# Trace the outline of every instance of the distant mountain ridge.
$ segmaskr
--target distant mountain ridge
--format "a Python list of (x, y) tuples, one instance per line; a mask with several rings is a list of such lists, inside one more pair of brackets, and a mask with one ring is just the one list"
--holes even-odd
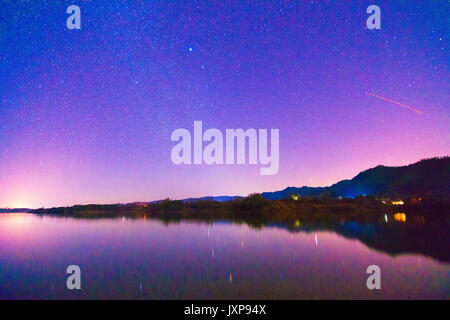
[(206, 201), (214, 201), (221, 202), (230, 201), (241, 198), (245, 198), (244, 197), (238, 196), (206, 196), (208, 197), (195, 198), (191, 198), (183, 199), (180, 201), (185, 202)]
[(6, 208), (2, 208), (1, 210), (0, 208), (0, 213), (20, 213), (29, 212), (33, 209), (25, 208), (10, 208), (12, 209)]
[(354, 197), (360, 195), (368, 195), (389, 197), (412, 196), (433, 196), (447, 198), (450, 192), (450, 158), (448, 156), (440, 158), (425, 159), (416, 163), (405, 166), (397, 167), (378, 166), (374, 168), (366, 170), (360, 173), (351, 180), (343, 180), (328, 187), (289, 187), (280, 191), (261, 193), (264, 198), (273, 200), (286, 198), (292, 195), (303, 196), (325, 196), (338, 198), (339, 197)]
[[(179, 200), (179, 201), (184, 202), (188, 202), (207, 201), (213, 201), (222, 202), (229, 201), (241, 198), (245, 198), (246, 197), (238, 196), (204, 196), (206, 197), (192, 198), (188, 198)], [(129, 204), (138, 205), (143, 205), (159, 203), (165, 200), (154, 200), (156, 201), (146, 202), (137, 202), (131, 203)], [(123, 204), (126, 205), (128, 204)]]
[[(302, 197), (312, 197), (351, 198), (361, 195), (370, 195), (380, 197), (398, 198), (399, 197), (435, 197), (441, 200), (448, 200), (450, 193), (450, 157), (446, 156), (427, 159), (409, 165), (396, 167), (390, 167), (381, 165), (361, 172), (353, 178), (349, 180), (343, 180), (337, 183), (327, 187), (288, 187), (281, 191), (265, 192), (261, 194), (264, 198), (271, 200), (278, 200), (288, 198), (294, 195)], [(239, 196), (207, 196), (198, 198), (188, 198), (179, 200), (183, 202), (212, 201), (222, 202), (234, 200), (245, 197)], [(0, 213), (11, 212), (28, 212), (33, 209), (19, 209), (0, 209)], [(121, 205), (145, 205), (153, 203), (158, 203), (164, 200), (158, 200), (149, 202), (137, 202)]]

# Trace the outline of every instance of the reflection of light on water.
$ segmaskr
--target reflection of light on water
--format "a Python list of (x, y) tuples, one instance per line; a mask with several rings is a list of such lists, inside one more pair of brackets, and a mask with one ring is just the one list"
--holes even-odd
[(396, 221), (405, 222), (406, 222), (406, 214), (404, 213), (396, 213), (394, 216), (394, 218)]
[[(3, 273), (16, 275), (7, 280), (17, 292), (32, 298), (67, 298), (54, 278), (54, 274), (58, 274), (68, 266), (63, 263), (73, 260), (73, 256), (96, 268), (89, 270), (90, 283), (97, 288), (110, 288), (111, 290), (82, 289), (80, 298), (98, 299), (108, 298), (117, 299), (143, 298), (148, 299), (188, 298), (209, 299), (246, 298), (284, 299), (351, 298), (375, 298), (366, 288), (366, 278), (361, 280), (369, 261), (379, 262), (390, 266), (382, 276), (383, 281), (397, 284), (394, 291), (380, 290), (378, 298), (448, 298), (448, 293), (442, 284), (448, 279), (447, 265), (428, 257), (429, 252), (417, 247), (414, 241), (423, 235), (429, 249), (434, 249), (433, 235), (428, 232), (421, 233), (415, 228), (401, 228), (407, 224), (393, 220), (395, 211), (388, 215), (390, 226), (380, 227), (381, 236), (371, 238), (380, 250), (371, 249), (360, 240), (346, 238), (335, 231), (310, 231), (308, 223), (305, 232), (295, 232), (288, 234), (286, 229), (276, 228), (253, 229), (244, 224), (233, 229), (227, 224), (216, 224), (214, 232), (220, 234), (222, 242), (216, 242), (211, 228), (211, 241), (205, 241), (204, 236), (205, 225), (184, 221), (167, 227), (163, 222), (151, 220), (144, 225), (142, 220), (126, 220), (127, 226), (123, 229), (122, 219), (103, 219), (91, 220), (50, 217), (43, 219), (35, 215), (23, 214), (20, 223), (24, 223), (23, 218), (29, 220), (23, 236), (13, 230), (9, 230), (7, 222), (0, 219), (0, 262)], [(389, 252), (391, 244), (397, 249), (396, 234), (405, 231), (406, 242), (399, 252), (414, 252), (406, 255), (392, 256), (382, 252)], [(379, 229), (368, 225), (359, 224), (356, 232), (365, 236)], [(321, 249), (313, 250), (311, 246), (311, 234), (316, 247), (317, 232), (321, 232)], [(232, 275), (230, 268), (239, 273), (237, 283)], [(140, 281), (146, 284), (146, 291), (139, 291)], [(407, 223), (413, 222), (414, 216), (408, 212)], [(350, 224), (345, 224), (337, 230), (348, 230)], [(218, 259), (213, 258), (216, 246), (219, 252)], [(47, 291), (41, 289), (39, 282), (48, 287)], [(136, 274), (136, 270), (148, 270), (143, 274)], [(244, 249), (236, 250), (244, 240)], [(284, 281), (284, 269), (288, 274), (288, 280)], [(127, 268), (123, 268), (122, 261), (127, 261)], [(421, 290), (411, 290), (412, 285)], [(438, 240), (436, 247), (443, 246)], [(209, 248), (210, 257), (206, 256)], [(382, 213), (381, 222), (385, 219)], [(416, 256), (423, 253), (422, 258)]]
[(423, 216), (415, 216), (414, 217), (413, 216), (414, 222), (419, 223), (425, 223), (425, 217)]
[(318, 246), (318, 243), (317, 234), (315, 234), (315, 245)]
[(13, 229), (18, 230), (22, 228), (24, 228), (28, 225), (30, 221), (28, 216), (24, 213), (7, 213), (0, 215), (0, 217), (8, 219), (4, 221), (6, 226), (7, 224), (8, 229)]
[(384, 216), (384, 218), (386, 223), (388, 223), (388, 217), (386, 213)]

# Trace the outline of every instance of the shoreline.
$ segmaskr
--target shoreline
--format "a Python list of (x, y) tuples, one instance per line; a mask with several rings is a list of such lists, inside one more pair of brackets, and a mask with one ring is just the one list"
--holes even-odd
[(232, 200), (224, 202), (208, 201), (185, 202), (178, 200), (167, 199), (157, 203), (136, 204), (98, 205), (94, 204), (31, 210), (28, 212), (40, 215), (50, 215), (80, 218), (112, 218), (116, 217), (143, 218), (155, 218), (163, 220), (213, 220), (256, 221), (262, 224), (273, 223), (281, 223), (294, 224), (298, 221), (310, 222), (325, 221), (344, 221), (375, 222), (379, 221), (386, 215), (405, 214), (413, 216), (421, 216), (430, 219), (436, 219), (449, 218), (446, 213), (450, 212), (450, 203), (446, 201), (437, 201), (425, 200), (418, 204), (412, 204), (407, 202), (402, 205), (393, 205), (372, 197), (358, 197), (354, 199), (327, 199), (305, 198), (297, 200), (290, 199), (278, 200), (267, 200), (257, 193), (245, 198)]

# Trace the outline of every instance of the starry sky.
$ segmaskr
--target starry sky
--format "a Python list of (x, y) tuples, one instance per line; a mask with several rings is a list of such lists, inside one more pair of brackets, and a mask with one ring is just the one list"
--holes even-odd
[[(168, 197), (176, 199), (212, 195), (246, 195), (252, 192), (274, 191), (290, 186), (325, 186), (355, 176), (358, 172), (377, 165), (405, 165), (426, 157), (449, 155), (449, 20), (450, 4), (447, 0), (425, 1), (103, 1), (10, 1), (0, 0), (0, 207), (41, 207), (93, 203), (110, 203), (157, 200)], [(263, 128), (280, 130), (280, 167), (277, 175), (261, 176), (256, 165), (207, 165), (175, 166), (170, 159), (172, 130), (185, 127), (192, 132), (194, 120), (202, 120), (204, 128)], [(81, 7), (81, 31), (66, 28), (67, 7), (73, 3)], [(366, 29), (367, 7), (376, 3), (381, 9), (381, 30)], [(379, 95), (419, 110), (421, 114), (373, 95)]]

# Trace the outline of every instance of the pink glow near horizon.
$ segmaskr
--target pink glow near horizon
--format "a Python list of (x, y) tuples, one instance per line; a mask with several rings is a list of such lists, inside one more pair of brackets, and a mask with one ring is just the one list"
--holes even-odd
[[(105, 6), (94, 2), (82, 3), (88, 18), (79, 32), (72, 32), (61, 26), (61, 9), (53, 3), (5, 3), (4, 14), (8, 32), (0, 49), (0, 207), (46, 207), (93, 203), (120, 203), (221, 195), (246, 195), (250, 193), (279, 190), (289, 186), (326, 186), (354, 176), (363, 170), (380, 165), (398, 166), (412, 163), (424, 158), (449, 155), (450, 151), (449, 126), (448, 53), (445, 20), (448, 12), (436, 2), (382, 2), (384, 24), (382, 30), (367, 30), (365, 26), (366, 8), (359, 2), (340, 2), (325, 5), (307, 2), (267, 3), (227, 3), (225, 7), (215, 3), (195, 8), (188, 2), (170, 6), (161, 6), (153, 2), (132, 6), (126, 2)], [(192, 131), (194, 120), (201, 120), (205, 128), (232, 129), (264, 128), (280, 130), (280, 165), (278, 175), (260, 177), (257, 166), (175, 166), (170, 159), (172, 131), (180, 127)], [(372, 92), (410, 106), (420, 106), (421, 115), (364, 93)], [(324, 22), (322, 12), (327, 12), (328, 19)]]

